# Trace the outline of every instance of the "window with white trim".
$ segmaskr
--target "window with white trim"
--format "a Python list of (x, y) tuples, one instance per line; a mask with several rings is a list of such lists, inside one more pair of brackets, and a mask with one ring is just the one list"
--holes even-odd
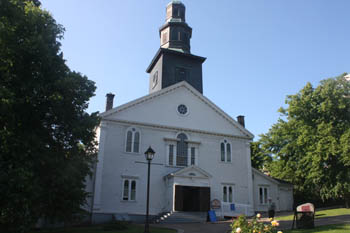
[(173, 166), (174, 164), (174, 145), (170, 144), (168, 147), (168, 165)]
[(127, 130), (126, 137), (126, 152), (128, 152), (139, 153), (140, 149), (140, 131), (133, 127)]
[(268, 204), (268, 187), (264, 186), (260, 186), (262, 187), (259, 187), (259, 203), (264, 205)]
[(123, 201), (135, 201), (136, 199), (136, 180), (132, 179), (124, 179), (123, 181), (122, 198)]
[(170, 139), (171, 142), (166, 145), (167, 146), (166, 151), (167, 151), (166, 164), (169, 166), (179, 166), (184, 167), (188, 166), (197, 165), (198, 155), (198, 147), (194, 144), (197, 142), (194, 142), (188, 141), (188, 137), (184, 133), (180, 133), (176, 138), (177, 139)]
[(224, 162), (231, 163), (232, 157), (231, 149), (231, 145), (226, 139), (224, 140), (220, 143), (220, 158), (221, 162)]
[(190, 155), (188, 156), (182, 156), (177, 153), (177, 147), (173, 144), (169, 144), (167, 147), (167, 151), (168, 155), (167, 160), (167, 165), (172, 166), (178, 166), (185, 167), (195, 165), (197, 164), (197, 148), (192, 146), (192, 147), (187, 148), (187, 153), (185, 153)]
[(228, 203), (232, 203), (234, 202), (234, 198), (233, 193), (234, 189), (233, 185), (224, 185), (222, 186), (223, 196), (223, 200), (221, 201)]
[(195, 165), (196, 160), (195, 162), (196, 157), (195, 153), (196, 151), (195, 147), (191, 147), (190, 150), (191, 151), (190, 156), (190, 163), (191, 167), (193, 165)]

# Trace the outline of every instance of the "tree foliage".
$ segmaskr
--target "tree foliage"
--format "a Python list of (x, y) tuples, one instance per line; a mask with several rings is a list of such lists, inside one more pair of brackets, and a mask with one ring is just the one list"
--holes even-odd
[(271, 156), (266, 151), (262, 146), (263, 146), (260, 141), (256, 141), (251, 143), (251, 166), (259, 170), (264, 170), (264, 169), (272, 160)]
[(88, 194), (84, 190), (84, 180), (89, 173), (96, 154), (95, 147), (95, 128), (99, 121), (97, 113), (89, 114), (85, 112), (88, 106), (88, 101), (94, 94), (96, 88), (94, 83), (80, 73), (72, 72), (67, 66), (63, 57), (59, 40), (62, 39), (64, 30), (62, 26), (57, 24), (49, 13), (41, 9), (39, 0), (0, 0), (0, 152), (0, 230), (7, 232), (24, 232), (40, 218), (46, 218), (67, 221), (80, 212)]
[(287, 107), (279, 110), (282, 116), (271, 128), (267, 133), (261, 136), (260, 142), (267, 153), (273, 154), (274, 158), (268, 167), (272, 176), (292, 182), (294, 184), (297, 191), (312, 196), (318, 196), (324, 200), (338, 198), (349, 200), (350, 196), (350, 82), (344, 78), (345, 74), (336, 78), (332, 78), (324, 80), (315, 88), (309, 83), (295, 95), (289, 95), (286, 100)]

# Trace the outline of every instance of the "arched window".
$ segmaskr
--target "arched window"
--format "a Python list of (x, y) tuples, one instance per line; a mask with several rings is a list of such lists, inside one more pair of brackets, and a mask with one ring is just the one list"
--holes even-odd
[(226, 158), (227, 162), (231, 162), (231, 144), (230, 143), (226, 143)]
[(132, 127), (127, 130), (126, 137), (126, 152), (128, 152), (139, 153), (140, 149), (140, 133), (136, 128)]
[(225, 143), (222, 142), (221, 145), (221, 161), (224, 162), (225, 162)]
[(133, 151), (133, 152), (137, 153), (139, 152), (139, 148), (140, 134), (139, 132), (135, 132), (134, 135)]
[(220, 143), (220, 158), (221, 162), (226, 162), (230, 163), (232, 160), (231, 145), (226, 139), (224, 140)]
[(183, 133), (180, 133), (177, 137), (178, 140), (177, 145), (176, 165), (179, 166), (187, 166), (188, 158), (188, 143), (184, 140), (187, 140), (187, 136)]

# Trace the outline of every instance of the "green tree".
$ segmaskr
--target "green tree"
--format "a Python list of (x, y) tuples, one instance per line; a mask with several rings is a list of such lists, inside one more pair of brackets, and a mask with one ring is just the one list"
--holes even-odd
[(309, 83), (300, 91), (297, 94), (288, 96), (286, 100), (288, 107), (278, 110), (283, 116), (271, 128), (266, 134), (262, 135), (260, 140), (267, 153), (273, 154), (274, 160), (268, 166), (272, 176), (292, 182), (298, 192), (314, 196), (318, 196), (324, 200), (338, 198), (344, 199), (349, 207), (350, 195), (350, 106), (350, 82), (346, 81), (344, 74), (336, 78), (332, 78), (321, 81), (320, 85), (315, 88)]
[(260, 141), (256, 141), (251, 143), (251, 166), (259, 170), (263, 170), (266, 166), (268, 164), (272, 161), (272, 159), (270, 155), (262, 148), (262, 145)]
[(63, 57), (59, 40), (63, 38), (63, 27), (57, 24), (50, 14), (40, 7), (40, 2), (35, 0), (0, 0), (0, 156), (0, 232), (25, 232), (41, 218), (63, 221), (69, 221), (80, 212), (88, 194), (85, 190), (84, 180), (91, 171), (92, 165), (96, 157), (95, 129), (99, 122), (97, 113), (89, 114), (85, 112), (88, 106), (88, 101), (94, 94), (96, 88), (94, 83), (80, 73), (72, 72), (67, 66)]

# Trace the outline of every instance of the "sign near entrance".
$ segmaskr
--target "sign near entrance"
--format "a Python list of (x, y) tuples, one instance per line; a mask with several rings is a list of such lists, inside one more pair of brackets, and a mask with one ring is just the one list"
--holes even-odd
[(217, 220), (215, 211), (208, 211), (208, 215), (209, 215), (210, 222), (216, 222)]
[(220, 209), (221, 208), (221, 204), (220, 200), (216, 199), (215, 199), (211, 201), (211, 209)]

